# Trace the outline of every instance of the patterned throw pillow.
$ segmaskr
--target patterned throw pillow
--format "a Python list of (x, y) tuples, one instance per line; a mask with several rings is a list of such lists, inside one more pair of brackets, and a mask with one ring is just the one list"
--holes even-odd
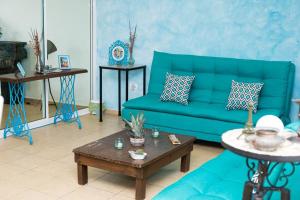
[(189, 95), (192, 83), (195, 78), (195, 76), (181, 76), (172, 74), (167, 72), (166, 77), (165, 86), (164, 84), (164, 89), (160, 97), (161, 101), (172, 101), (180, 103), (185, 105), (189, 105), (188, 104)]
[(231, 91), (228, 98), (228, 102), (227, 107), (226, 105), (227, 110), (232, 110), (237, 109), (248, 110), (248, 105), (251, 101), (253, 104), (253, 108), (254, 114), (257, 110), (259, 94), (263, 86), (263, 83), (249, 83), (237, 82), (233, 80), (232, 79), (232, 84)]

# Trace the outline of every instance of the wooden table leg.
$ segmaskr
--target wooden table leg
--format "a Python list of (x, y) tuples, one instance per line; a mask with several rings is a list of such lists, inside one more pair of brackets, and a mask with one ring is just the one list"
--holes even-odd
[(86, 165), (82, 165), (78, 163), (77, 164), (78, 180), (78, 184), (81, 185), (83, 185), (87, 183), (88, 181), (88, 174), (87, 174), (88, 172), (87, 167)]
[(146, 180), (143, 178), (136, 178), (136, 200), (141, 200), (145, 199), (146, 187)]
[(252, 183), (248, 181), (248, 182), (245, 183), (244, 187), (243, 196), (242, 200), (251, 200), (252, 198), (252, 192), (254, 188), (254, 187), (253, 183)]
[(283, 188), (281, 190), (281, 200), (290, 200), (290, 193), (289, 189)]
[(181, 158), (181, 172), (185, 172), (189, 171), (190, 165), (190, 152), (182, 157)]

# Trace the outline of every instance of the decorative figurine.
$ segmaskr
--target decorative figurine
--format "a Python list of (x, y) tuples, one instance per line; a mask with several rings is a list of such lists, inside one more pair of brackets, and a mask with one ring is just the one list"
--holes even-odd
[(249, 136), (250, 135), (255, 134), (255, 132), (253, 126), (252, 111), (253, 113), (253, 103), (251, 102), (249, 102), (248, 107), (248, 118), (244, 128), (242, 131), (242, 134), (239, 135), (237, 139), (238, 139), (243, 135)]
[(253, 113), (253, 104), (251, 101), (248, 106), (248, 119), (245, 125), (245, 127), (242, 132), (242, 133), (247, 135), (254, 134), (255, 132), (253, 126), (252, 111)]

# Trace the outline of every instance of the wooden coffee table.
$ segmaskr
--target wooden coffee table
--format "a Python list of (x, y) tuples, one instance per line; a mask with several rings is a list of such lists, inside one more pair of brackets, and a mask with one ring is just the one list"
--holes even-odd
[[(181, 158), (181, 171), (186, 173), (189, 169), (190, 163), (190, 154), (193, 149), (194, 137), (181, 135), (176, 135), (182, 143), (179, 145), (173, 145), (168, 138), (169, 133), (160, 133), (159, 138), (155, 139), (151, 137), (150, 130), (146, 130), (146, 141), (144, 147), (142, 147), (148, 155), (144, 160), (134, 160), (130, 158), (128, 151), (133, 150), (138, 148), (132, 146), (129, 141), (129, 137), (126, 130), (123, 130), (107, 137), (95, 141), (75, 149), (73, 151), (75, 155), (75, 162), (77, 163), (78, 175), (78, 183), (81, 185), (87, 184), (88, 180), (87, 167), (89, 166), (123, 174), (129, 176), (136, 178), (136, 199), (140, 200), (145, 198), (146, 186), (146, 178), (164, 166), (180, 158)], [(123, 138), (126, 146), (121, 150), (114, 149), (114, 142), (116, 138)]]

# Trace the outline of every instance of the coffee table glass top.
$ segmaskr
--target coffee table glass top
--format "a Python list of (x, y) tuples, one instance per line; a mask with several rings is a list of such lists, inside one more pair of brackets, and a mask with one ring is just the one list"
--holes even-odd
[[(168, 137), (169, 133), (160, 132), (160, 136), (157, 138), (152, 138), (151, 134), (151, 130), (146, 130), (145, 137), (145, 145), (141, 147), (134, 147), (130, 144), (129, 137), (127, 130), (124, 130), (92, 142), (77, 148), (73, 150), (74, 153), (85, 156), (98, 159), (105, 160), (112, 162), (135, 167), (140, 168), (144, 167), (154, 162), (159, 159), (161, 159), (169, 154), (171, 155), (172, 153), (177, 151), (179, 148), (183, 148), (190, 145), (195, 141), (194, 137), (176, 134), (176, 137), (180, 140), (181, 144), (177, 145), (172, 144)], [(128, 151), (137, 149), (142, 149), (148, 154), (144, 160), (133, 160), (129, 155)], [(118, 150), (114, 147), (114, 143), (117, 138), (123, 138), (124, 142), (124, 149)]]

